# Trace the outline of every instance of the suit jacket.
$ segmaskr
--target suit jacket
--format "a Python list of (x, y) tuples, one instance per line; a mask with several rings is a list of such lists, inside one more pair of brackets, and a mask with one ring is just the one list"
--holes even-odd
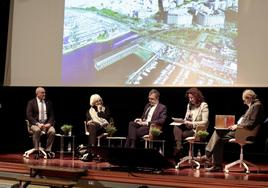
[[(165, 123), (167, 116), (167, 110), (166, 106), (160, 103), (158, 103), (155, 109), (150, 122), (148, 123), (149, 125), (153, 123), (154, 123), (160, 126), (163, 126), (164, 122)], [(148, 102), (145, 106), (144, 111), (142, 116), (142, 120), (144, 118), (147, 110), (150, 105)]]
[[(39, 112), (37, 100), (35, 97), (34, 99), (30, 100), (27, 105), (26, 114), (27, 118), (32, 126), (38, 123), (39, 121)], [(50, 123), (53, 127), (54, 121), (54, 114), (52, 104), (50, 101), (46, 100), (45, 101), (47, 115), (47, 119), (45, 123)]]
[(240, 124), (238, 124), (238, 126), (252, 130), (259, 125), (263, 123), (264, 119), (264, 111), (262, 103), (257, 99), (255, 99), (250, 106), (246, 112), (243, 116), (243, 118)]
[(187, 121), (190, 115), (191, 120), (193, 123), (193, 128), (196, 128), (196, 126), (200, 125), (204, 126), (205, 130), (208, 126), (209, 122), (209, 111), (208, 104), (206, 102), (202, 102), (199, 107), (192, 107), (191, 104), (188, 104), (187, 106), (187, 110), (185, 116), (185, 118)]

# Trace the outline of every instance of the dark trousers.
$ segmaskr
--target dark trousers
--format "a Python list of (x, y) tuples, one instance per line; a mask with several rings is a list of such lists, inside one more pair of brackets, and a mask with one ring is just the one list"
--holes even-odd
[(100, 124), (94, 123), (90, 123), (92, 124), (87, 125), (87, 129), (89, 133), (89, 146), (96, 146), (97, 139), (97, 135), (98, 136), (105, 132), (105, 130)]
[(149, 131), (150, 127), (148, 126), (143, 126), (138, 124), (133, 121), (132, 121), (130, 122), (129, 123), (128, 131), (128, 135), (125, 145), (125, 147), (135, 148), (136, 146), (136, 140), (139, 138), (143, 137), (145, 135), (149, 134)]
[(180, 125), (182, 126), (174, 126), (173, 131), (174, 136), (176, 144), (176, 149), (180, 150), (182, 147), (182, 140), (186, 138), (186, 137), (193, 136), (194, 134), (194, 133), (193, 129), (189, 129), (184, 125)]

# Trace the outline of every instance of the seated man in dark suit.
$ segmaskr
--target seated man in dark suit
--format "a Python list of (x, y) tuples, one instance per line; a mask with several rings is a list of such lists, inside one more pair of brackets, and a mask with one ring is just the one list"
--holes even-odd
[(125, 147), (135, 148), (137, 139), (144, 136), (145, 135), (149, 134), (149, 131), (150, 127), (155, 126), (161, 128), (165, 122), (166, 121), (167, 113), (167, 107), (159, 102), (160, 93), (156, 89), (152, 89), (149, 93), (148, 98), (149, 102), (145, 105), (144, 111), (141, 118), (138, 118), (133, 121), (129, 122), (128, 135), (126, 142)]
[(39, 146), (40, 138), (42, 134), (47, 134), (47, 140), (46, 149), (45, 149), (48, 154), (48, 156), (53, 155), (54, 157), (54, 155), (51, 151), (55, 136), (55, 130), (53, 126), (54, 124), (54, 116), (52, 104), (49, 100), (46, 100), (46, 96), (45, 89), (39, 86), (36, 90), (36, 97), (28, 102), (26, 111), (27, 119), (31, 125), (31, 129), (33, 133), (33, 141), (34, 147), (37, 151), (39, 150)]

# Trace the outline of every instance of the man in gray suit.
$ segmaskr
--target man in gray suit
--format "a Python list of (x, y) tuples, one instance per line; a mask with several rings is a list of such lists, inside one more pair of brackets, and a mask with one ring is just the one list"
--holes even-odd
[(33, 142), (35, 150), (37, 151), (39, 150), (39, 146), (40, 138), (42, 134), (47, 134), (47, 140), (46, 151), (48, 154), (48, 156), (54, 156), (54, 155), (51, 151), (53, 142), (55, 137), (55, 130), (53, 126), (54, 124), (54, 116), (52, 104), (49, 100), (46, 100), (46, 96), (45, 89), (39, 86), (36, 90), (36, 97), (28, 102), (26, 112), (27, 119), (31, 125), (31, 129), (33, 133)]
[(234, 138), (237, 127), (241, 127), (247, 129), (252, 130), (256, 127), (261, 125), (263, 123), (264, 117), (264, 112), (262, 103), (257, 98), (257, 96), (254, 91), (248, 89), (243, 92), (242, 98), (245, 104), (249, 107), (245, 114), (240, 118), (242, 119), (238, 122), (239, 123), (234, 125), (229, 128), (230, 130), (226, 132), (220, 131), (215, 130), (209, 141), (208, 145), (206, 147), (206, 155), (202, 157), (208, 160), (212, 158), (211, 157), (213, 158), (213, 166), (209, 168), (204, 169), (209, 172), (218, 172), (224, 170), (222, 169), (223, 153), (223, 144), (230, 139)]
[(133, 121), (129, 122), (128, 135), (126, 142), (125, 147), (135, 148), (136, 146), (136, 141), (137, 139), (142, 137), (145, 135), (149, 134), (149, 130), (152, 126), (161, 128), (165, 122), (166, 121), (167, 113), (167, 107), (159, 102), (160, 93), (156, 89), (152, 89), (149, 93), (148, 98), (149, 102), (145, 105), (144, 111), (141, 118), (137, 118)]

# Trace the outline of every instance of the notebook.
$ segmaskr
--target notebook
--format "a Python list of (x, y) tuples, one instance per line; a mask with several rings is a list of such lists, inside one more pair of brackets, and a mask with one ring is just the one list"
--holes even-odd
[(218, 130), (225, 130), (229, 128), (231, 126), (235, 124), (235, 115), (216, 115), (215, 118), (215, 126), (214, 128)]

